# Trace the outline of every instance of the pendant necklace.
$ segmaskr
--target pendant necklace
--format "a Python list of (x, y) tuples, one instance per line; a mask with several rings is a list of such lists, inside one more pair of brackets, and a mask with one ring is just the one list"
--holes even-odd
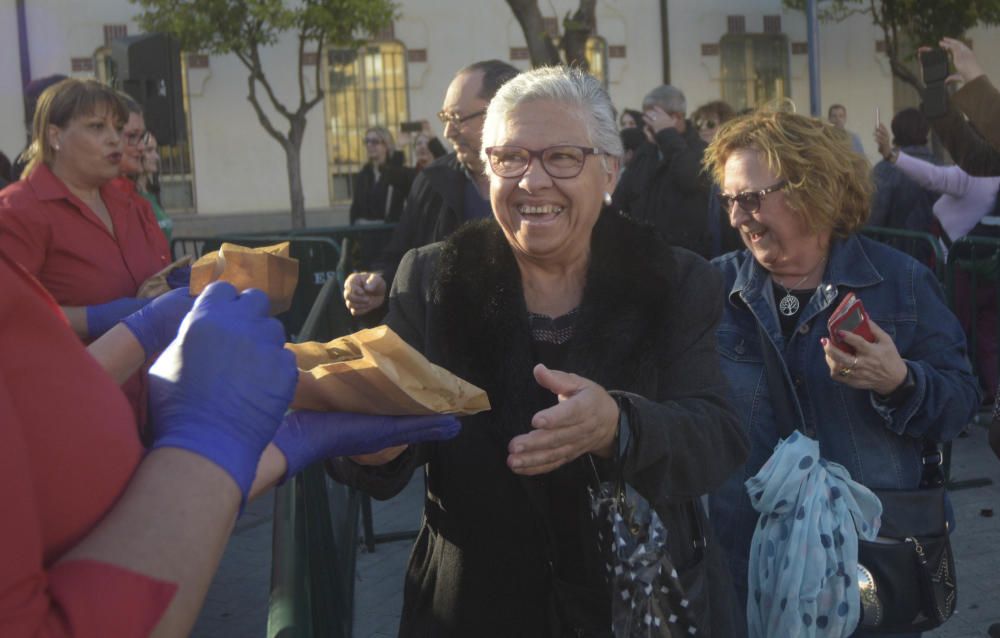
[(798, 299), (791, 291), (795, 289), (807, 280), (817, 268), (820, 268), (825, 262), (825, 256), (820, 264), (808, 273), (790, 288), (785, 286), (772, 276), (772, 280), (785, 291), (785, 295), (779, 300), (778, 309), (784, 316), (791, 317), (797, 314), (800, 308), (800, 303)]

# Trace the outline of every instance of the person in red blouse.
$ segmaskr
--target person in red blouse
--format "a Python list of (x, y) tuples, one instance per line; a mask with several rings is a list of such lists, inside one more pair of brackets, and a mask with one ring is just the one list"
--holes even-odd
[[(69, 78), (50, 87), (40, 96), (33, 124), (33, 139), (28, 151), (30, 158), (21, 180), (0, 192), (0, 250), (33, 274), (56, 299), (77, 335), (87, 342), (96, 339), (122, 319), (150, 301), (136, 298), (137, 291), (144, 281), (170, 263), (169, 248), (147, 200), (121, 191), (111, 183), (120, 173), (124, 142), (121, 132), (129, 114), (117, 92), (96, 81)], [(145, 423), (146, 395), (144, 376), (138, 373), (123, 386), (142, 427)]]
[[(4, 517), (0, 530), (0, 634), (3, 638), (184, 636), (190, 632), (243, 502), (321, 458), (369, 452), (399, 444), (454, 437), (460, 428), (454, 417), (386, 417), (331, 413), (293, 412), (283, 418), (298, 377), (293, 354), (284, 348), (284, 332), (278, 320), (268, 317), (269, 299), (259, 291), (236, 292), (228, 283), (214, 283), (200, 296), (182, 323), (168, 308), (186, 289), (166, 294), (118, 324), (85, 350), (51, 297), (32, 276), (0, 252), (0, 478)], [(153, 443), (148, 453), (140, 444), (131, 410), (116, 384), (140, 366), (150, 351), (164, 351), (150, 370)]]

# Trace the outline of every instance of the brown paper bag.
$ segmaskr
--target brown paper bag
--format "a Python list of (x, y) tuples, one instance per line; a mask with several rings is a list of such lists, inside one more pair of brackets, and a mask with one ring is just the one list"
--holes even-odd
[(488, 397), (484, 391), (429, 361), (385, 325), (361, 331), (323, 344), (314, 342), (286, 345), (295, 355), (300, 369), (299, 380), (292, 408), (325, 411), (345, 411), (369, 414), (398, 415), (452, 414), (468, 415), (490, 409)]
[(271, 315), (289, 310), (298, 279), (298, 260), (289, 257), (289, 241), (253, 249), (224, 242), (219, 250), (202, 256), (192, 267), (190, 289), (193, 296), (199, 294), (209, 284), (215, 281), (225, 281), (231, 283), (239, 292), (251, 288), (260, 289), (268, 295), (271, 303)]
[(139, 288), (136, 294), (137, 298), (155, 298), (170, 291), (170, 287), (167, 283), (166, 279), (169, 274), (175, 270), (189, 264), (193, 261), (193, 257), (189, 255), (181, 258), (170, 264), (147, 279)]

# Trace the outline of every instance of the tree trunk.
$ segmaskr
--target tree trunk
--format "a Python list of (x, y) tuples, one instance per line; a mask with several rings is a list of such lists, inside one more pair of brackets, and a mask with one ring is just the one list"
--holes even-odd
[(291, 120), (288, 138), (282, 145), (286, 153), (286, 159), (291, 209), (291, 224), (294, 229), (306, 228), (306, 222), (301, 170), (301, 148), (306, 121), (305, 115), (301, 114)]
[(578, 10), (571, 16), (567, 15), (564, 21), (564, 33), (562, 44), (567, 65), (574, 65), (589, 72), (589, 66), (586, 56), (586, 48), (587, 40), (593, 32), (595, 23), (594, 18), (596, 0), (580, 0)]
[(506, 0), (520, 25), (524, 34), (533, 67), (561, 64), (561, 60), (557, 49), (549, 36), (545, 31), (541, 13), (536, 0)]

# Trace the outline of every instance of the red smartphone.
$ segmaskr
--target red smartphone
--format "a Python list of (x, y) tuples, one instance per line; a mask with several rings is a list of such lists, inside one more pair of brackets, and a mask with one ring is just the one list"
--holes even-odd
[(835, 346), (849, 354), (855, 354), (855, 350), (838, 336), (839, 331), (851, 332), (860, 336), (870, 342), (876, 342), (869, 321), (869, 316), (865, 309), (861, 300), (852, 293), (848, 293), (832, 314), (827, 324), (830, 337)]

